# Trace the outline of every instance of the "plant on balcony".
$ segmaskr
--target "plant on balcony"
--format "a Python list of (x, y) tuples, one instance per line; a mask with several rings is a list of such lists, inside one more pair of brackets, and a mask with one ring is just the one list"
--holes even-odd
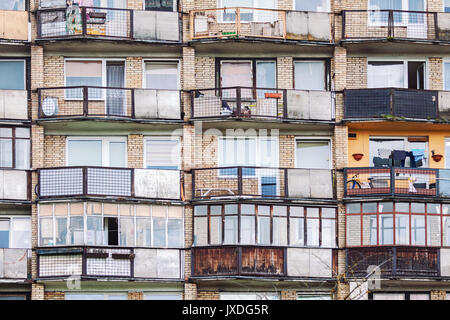
[(443, 155), (439, 154), (435, 154), (435, 151), (434, 150), (430, 151), (432, 152), (432, 157), (435, 162), (437, 162), (441, 161), (441, 160), (443, 157)]

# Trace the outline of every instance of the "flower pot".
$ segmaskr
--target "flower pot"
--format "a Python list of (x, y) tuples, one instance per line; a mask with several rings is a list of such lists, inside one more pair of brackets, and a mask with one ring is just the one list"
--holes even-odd
[(442, 159), (443, 155), (439, 154), (436, 154), (432, 155), (433, 160), (436, 162), (438, 162)]
[(360, 153), (354, 153), (356, 154), (352, 154), (353, 158), (357, 161), (360, 161), (363, 157), (364, 155)]

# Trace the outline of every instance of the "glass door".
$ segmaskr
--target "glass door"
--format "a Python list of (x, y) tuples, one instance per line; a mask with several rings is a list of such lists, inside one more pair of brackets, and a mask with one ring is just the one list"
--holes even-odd
[(111, 88), (124, 88), (124, 66), (123, 62), (108, 62), (106, 66), (107, 79), (107, 83), (106, 108), (106, 115), (122, 116), (126, 116), (127, 113), (125, 99), (125, 90), (121, 89), (108, 89)]

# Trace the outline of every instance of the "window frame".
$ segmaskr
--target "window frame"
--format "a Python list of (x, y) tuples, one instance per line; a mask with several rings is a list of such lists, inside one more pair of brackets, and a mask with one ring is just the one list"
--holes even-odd
[[(449, 74), (448, 78), (450, 79), (450, 59), (443, 59), (443, 80), (442, 78), (443, 84), (443, 90), (446, 91), (450, 91), (450, 81), (447, 84), (446, 79), (446, 73), (448, 73)], [(450, 16), (450, 12), (449, 10), (449, 14)], [(450, 11), (450, 6), (449, 9)]]
[(160, 59), (154, 58), (156, 59), (143, 59), (142, 64), (143, 75), (142, 80), (142, 88), (147, 89), (147, 71), (146, 68), (147, 63), (176, 63), (177, 65), (177, 84), (176, 82), (177, 89), (148, 89), (149, 90), (181, 90), (181, 59)]
[[(7, 126), (0, 126), (0, 129), (12, 129), (11, 133), (11, 137), (4, 137), (0, 136), (0, 140), (4, 139), (8, 139), (12, 140), (11, 157), (11, 167), (4, 167), (0, 166), (0, 169), (11, 169), (26, 170), (30, 170), (32, 166), (32, 153), (31, 149), (32, 144), (31, 139), (31, 128), (29, 127), (15, 126), (9, 126), (5, 125)], [(27, 168), (17, 168), (16, 153), (16, 140), (27, 140), (29, 141), (28, 152), (26, 152), (28, 159), (29, 167)], [(16, 129), (18, 128), (27, 129), (29, 133), (29, 137), (27, 138), (23, 138), (21, 137), (17, 138), (16, 133)]]
[[(182, 140), (180, 136), (144, 136), (144, 146), (143, 150), (144, 154), (143, 159), (143, 168), (147, 169), (160, 170), (181, 170), (182, 160)], [(168, 140), (173, 141), (177, 141), (177, 149), (178, 155), (177, 168), (175, 169), (163, 169), (151, 168), (147, 168), (147, 142), (152, 140), (155, 141), (164, 141)]]
[(324, 90), (306, 90), (308, 91), (331, 91), (332, 82), (331, 79), (331, 58), (294, 58), (293, 61), (293, 89), (296, 90), (304, 90), (306, 89), (296, 89), (295, 79), (296, 73), (296, 67), (295, 69), (296, 62), (315, 62), (322, 61), (324, 64), (324, 72), (325, 70), (324, 79)]
[[(32, 225), (31, 216), (21, 214), (23, 215), (0, 215), (0, 221), (8, 221), (9, 225), (8, 232), (8, 248), (5, 249), (31, 249), (32, 247)], [(29, 221), (30, 229), (28, 230), (29, 234), (29, 238), (28, 241), (30, 245), (29, 247), (21, 247), (11, 246), (14, 242), (14, 230), (12, 229), (14, 220), (27, 220)]]
[(333, 154), (332, 152), (333, 148), (333, 144), (332, 146), (333, 141), (332, 137), (324, 136), (325, 137), (311, 136), (296, 136), (294, 140), (294, 148), (295, 152), (294, 153), (294, 158), (295, 168), (300, 168), (298, 165), (297, 148), (297, 143), (300, 141), (308, 142), (312, 142), (316, 140), (319, 141), (327, 141), (329, 149), (328, 147), (329, 164), (328, 168), (301, 168), (302, 169), (306, 169), (329, 170), (333, 169)]
[(27, 80), (27, 59), (23, 59), (11, 58), (10, 59), (0, 58), (0, 63), (3, 62), (23, 62), (24, 70), (24, 74), (23, 85), (24, 89), (0, 89), (1, 90), (19, 90), (21, 91), (26, 90), (28, 89)]
[[(102, 165), (98, 166), (93, 167), (110, 167), (110, 147), (109, 142), (125, 142), (125, 166), (120, 168), (128, 168), (128, 141), (127, 137), (119, 136), (66, 136), (66, 143), (65, 150), (66, 154), (65, 165), (70, 168), (69, 161), (69, 141), (102, 141)], [(73, 167), (79, 167), (77, 164)]]

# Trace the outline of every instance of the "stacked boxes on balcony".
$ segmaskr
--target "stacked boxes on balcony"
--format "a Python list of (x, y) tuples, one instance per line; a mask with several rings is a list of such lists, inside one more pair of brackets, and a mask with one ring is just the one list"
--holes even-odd
[(236, 8), (233, 1), (92, 0), (10, 0), (0, 7), (0, 299), (383, 299), (445, 299), (450, 275), (447, 228), (450, 217), (450, 135), (449, 124), (450, 56), (446, 49), (450, 39), (450, 2), (445, 0), (390, 1), (369, 0), (344, 2), (335, 0), (249, 1)]

